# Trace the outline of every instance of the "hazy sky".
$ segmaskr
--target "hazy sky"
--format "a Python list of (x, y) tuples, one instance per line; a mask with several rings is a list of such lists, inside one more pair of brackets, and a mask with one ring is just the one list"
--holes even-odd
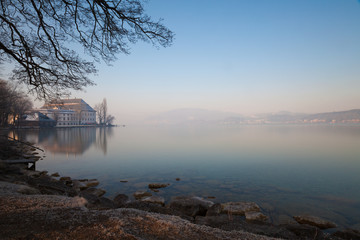
[(173, 47), (156, 49), (149, 44), (139, 43), (133, 46), (130, 55), (119, 55), (113, 66), (99, 65), (99, 74), (93, 78), (97, 86), (87, 88), (85, 92), (77, 92), (73, 96), (84, 98), (91, 105), (99, 102), (106, 96), (111, 114), (115, 115), (118, 123), (127, 123), (135, 117), (178, 108), (202, 108), (212, 110), (221, 110), (247, 114), (262, 112), (273, 112), (285, 110), (307, 113), (346, 110), (360, 107), (360, 2), (355, 0), (197, 0), (151, 0), (145, 5), (148, 14), (155, 19), (164, 18), (164, 23), (176, 34)]

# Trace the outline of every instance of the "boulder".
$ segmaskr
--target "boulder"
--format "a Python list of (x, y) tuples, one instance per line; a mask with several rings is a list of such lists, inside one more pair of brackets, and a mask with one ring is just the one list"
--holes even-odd
[(143, 198), (146, 197), (152, 196), (152, 194), (148, 192), (144, 191), (136, 191), (133, 195), (135, 198), (136, 199), (138, 200)]
[(169, 207), (178, 211), (179, 211), (188, 216), (194, 217), (198, 215), (203, 216), (205, 216), (207, 211), (210, 207), (214, 205), (214, 203), (210, 201), (204, 199), (200, 197), (192, 196), (180, 196), (172, 199), (170, 203), (169, 202)]
[(229, 203), (225, 203), (221, 204), (222, 209), (222, 213), (225, 213), (235, 215), (245, 215), (246, 212), (260, 212), (260, 208), (256, 203), (252, 202), (227, 202)]
[(60, 177), (59, 173), (58, 172), (56, 172), (50, 175), (53, 177)]
[(113, 201), (116, 208), (119, 208), (124, 206), (130, 202), (130, 200), (128, 196), (124, 194), (119, 194), (116, 196), (115, 197)]
[(306, 215), (302, 215), (300, 216), (296, 216), (292, 217), (299, 223), (302, 224), (306, 224), (317, 227), (321, 229), (335, 228), (337, 227), (335, 223), (331, 222), (321, 218), (314, 216)]
[(71, 178), (69, 177), (60, 177), (60, 179), (58, 180), (63, 181), (71, 181)]
[(210, 207), (207, 211), (206, 216), (219, 216), (221, 214), (222, 208), (222, 207), (220, 203), (216, 203)]
[(105, 190), (97, 188), (89, 188), (85, 190), (82, 192), (89, 194), (95, 195), (95, 196), (99, 197), (103, 196), (106, 192)]
[(165, 204), (165, 199), (163, 197), (157, 196), (152, 196), (148, 197), (141, 199), (141, 201), (146, 202), (148, 202), (162, 205), (163, 207)]
[(245, 212), (245, 216), (247, 221), (266, 221), (268, 220), (268, 216), (265, 215), (260, 212)]
[(153, 189), (164, 188), (170, 185), (171, 184), (157, 183), (152, 183), (147, 186), (151, 189)]
[(86, 186), (87, 188), (92, 187), (98, 186), (99, 185), (99, 181), (96, 179), (89, 179), (91, 180), (85, 179), (81, 179), (83, 180), (77, 180)]
[(336, 232), (332, 234), (332, 236), (341, 238), (342, 239), (360, 239), (360, 231), (359, 231), (352, 229), (343, 229), (345, 230), (336, 231)]

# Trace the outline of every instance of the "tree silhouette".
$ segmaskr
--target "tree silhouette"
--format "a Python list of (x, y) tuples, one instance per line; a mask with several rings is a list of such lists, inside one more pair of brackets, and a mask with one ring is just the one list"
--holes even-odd
[[(129, 44), (139, 41), (149, 42), (158, 47), (161, 46), (165, 47), (171, 45), (173, 38), (173, 33), (161, 23), (161, 19), (154, 22), (144, 11), (142, 0), (13, 0), (0, 0), (0, 63), (9, 62), (15, 63), (11, 79), (25, 83), (31, 91), (35, 93), (39, 99), (46, 99), (56, 97), (67, 92), (71, 89), (79, 90), (86, 86), (94, 84), (87, 76), (96, 72), (94, 61), (104, 60), (107, 64), (113, 61), (118, 53), (129, 53)], [(77, 50), (81, 46), (87, 55), (92, 56), (90, 61), (80, 57)]]

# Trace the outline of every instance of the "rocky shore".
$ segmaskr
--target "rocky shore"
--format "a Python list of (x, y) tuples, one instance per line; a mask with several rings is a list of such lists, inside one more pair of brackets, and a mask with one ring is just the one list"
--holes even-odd
[[(123, 194), (117, 195), (113, 200), (103, 196), (105, 191), (96, 187), (100, 183), (95, 179), (72, 179), (68, 177), (62, 177), (55, 173), (50, 175), (45, 171), (41, 172), (27, 169), (25, 164), (16, 164), (0, 163), (0, 225), (1, 239), (360, 239), (360, 232), (350, 229), (338, 230), (330, 234), (321, 229), (336, 228), (335, 224), (314, 216), (294, 216), (294, 221), (287, 224), (276, 226), (270, 223), (257, 204), (252, 202), (239, 202), (217, 203), (195, 196), (177, 196), (167, 203), (160, 196), (152, 196), (150, 192), (137, 191), (134, 195), (135, 201)], [(166, 187), (164, 183), (150, 183), (148, 187), (154, 189)], [(29, 148), (21, 154), (29, 155), (34, 152), (34, 148)], [(7, 153), (15, 147), (8, 146)]]

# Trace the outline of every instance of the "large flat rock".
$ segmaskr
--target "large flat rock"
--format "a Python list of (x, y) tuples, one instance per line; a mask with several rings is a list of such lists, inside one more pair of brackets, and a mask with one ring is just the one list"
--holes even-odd
[(206, 226), (198, 225), (192, 223), (177, 216), (165, 215), (132, 209), (126, 209), (122, 208), (103, 211), (95, 210), (89, 210), (85, 208), (86, 200), (79, 197), (72, 197), (49, 195), (2, 195), (0, 198), (0, 226), (2, 239), (176, 239), (180, 240), (185, 239), (213, 240), (218, 239), (246, 239), (250, 240), (275, 239), (269, 237), (257, 235), (241, 231), (226, 231)]

